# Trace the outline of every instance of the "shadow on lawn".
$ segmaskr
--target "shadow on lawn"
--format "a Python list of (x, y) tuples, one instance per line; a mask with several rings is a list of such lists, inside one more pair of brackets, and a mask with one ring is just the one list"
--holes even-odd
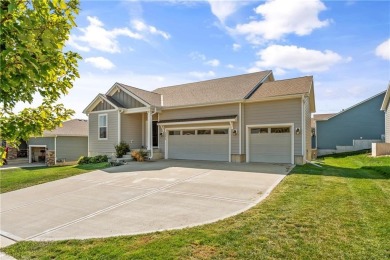
[(364, 166), (360, 168), (354, 168), (338, 167), (326, 165), (321, 165), (321, 168), (310, 164), (305, 165), (301, 166), (296, 166), (290, 174), (318, 175), (340, 177), (346, 178), (367, 179), (390, 179), (390, 166)]

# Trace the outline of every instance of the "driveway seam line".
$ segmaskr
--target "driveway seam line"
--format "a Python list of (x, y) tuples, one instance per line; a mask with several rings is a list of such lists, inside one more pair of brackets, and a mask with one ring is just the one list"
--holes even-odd
[(25, 240), (30, 240), (41, 236), (64, 228), (83, 221), (85, 220), (96, 216), (110, 211), (121, 206), (128, 204), (135, 201), (146, 197), (159, 192), (176, 185), (177, 184), (184, 182), (191, 179), (205, 174), (209, 172), (209, 168), (208, 170), (185, 179), (179, 180), (175, 182), (166, 185), (146, 193), (127, 200), (121, 202), (106, 208), (97, 211), (80, 218), (74, 220), (58, 226), (44, 231), (26, 238)]
[(164, 193), (169, 193), (183, 195), (194, 197), (204, 198), (215, 199), (215, 200), (228, 201), (235, 202), (243, 204), (247, 204), (252, 202), (252, 200), (244, 200), (231, 198), (225, 197), (221, 197), (209, 195), (205, 195), (194, 193), (190, 193), (178, 191), (168, 190), (163, 190), (165, 191), (160, 191)]

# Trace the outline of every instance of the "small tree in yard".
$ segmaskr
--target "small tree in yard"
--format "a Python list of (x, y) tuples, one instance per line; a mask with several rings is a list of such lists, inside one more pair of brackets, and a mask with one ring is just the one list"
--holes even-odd
[[(12, 145), (17, 145), (20, 139), (28, 140), (32, 136), (41, 136), (44, 130), (52, 130), (61, 125), (61, 122), (70, 118), (74, 111), (66, 108), (61, 104), (57, 104), (58, 100), (72, 88), (73, 81), (78, 77), (77, 62), (81, 58), (79, 54), (70, 51), (63, 52), (64, 46), (69, 37), (70, 31), (75, 25), (75, 16), (79, 11), (79, 0), (0, 0), (0, 18), (1, 22), (0, 33), (0, 125), (0, 140), (5, 140)], [(41, 96), (42, 102), (37, 108), (26, 108), (17, 114), (14, 110), (17, 103), (22, 102), (31, 104), (37, 95)], [(4, 153), (4, 148), (0, 146), (0, 155)]]

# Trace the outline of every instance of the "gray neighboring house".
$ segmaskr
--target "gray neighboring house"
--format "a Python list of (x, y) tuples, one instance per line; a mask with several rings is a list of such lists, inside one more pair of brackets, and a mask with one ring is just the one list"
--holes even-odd
[(311, 159), (311, 127), (310, 123), (311, 113), (315, 111), (314, 88), (312, 76), (282, 80), (275, 80), (271, 70), (204, 81), (160, 88), (153, 91), (148, 91), (116, 82), (105, 94), (98, 94), (83, 112), (89, 116), (89, 156), (101, 154), (112, 155), (115, 151), (114, 146), (122, 141), (130, 144), (131, 149), (146, 148), (150, 153), (150, 158), (224, 161), (229, 162), (258, 162), (302, 164)]
[(380, 109), (385, 93), (386, 92), (382, 92), (351, 107), (329, 117), (321, 118), (315, 120), (316, 124), (315, 125), (317, 149), (318, 155), (322, 155), (334, 153), (343, 152), (366, 149), (370, 149), (373, 142), (382, 142), (384, 133), (385, 133), (384, 114)]
[(44, 131), (43, 136), (30, 138), (27, 143), (28, 151), (28, 157), (29, 163), (40, 162), (46, 162), (47, 151), (54, 151), (55, 162), (64, 161), (68, 162), (78, 160), (80, 156), (88, 156), (88, 120), (74, 119), (63, 122), (62, 127), (57, 128), (52, 131)]

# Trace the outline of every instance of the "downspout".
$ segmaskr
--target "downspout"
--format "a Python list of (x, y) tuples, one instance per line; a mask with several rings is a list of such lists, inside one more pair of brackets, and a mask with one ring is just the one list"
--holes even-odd
[(120, 144), (121, 138), (121, 114), (123, 111), (123, 109), (118, 109), (118, 145)]
[(153, 157), (153, 142), (152, 135), (153, 131), (152, 127), (153, 123), (153, 115), (157, 113), (157, 110), (155, 106), (153, 113), (149, 112), (150, 116), (149, 129), (150, 129), (149, 133), (149, 137), (150, 143), (149, 141), (150, 149), (150, 154), (149, 159), (150, 161)]

